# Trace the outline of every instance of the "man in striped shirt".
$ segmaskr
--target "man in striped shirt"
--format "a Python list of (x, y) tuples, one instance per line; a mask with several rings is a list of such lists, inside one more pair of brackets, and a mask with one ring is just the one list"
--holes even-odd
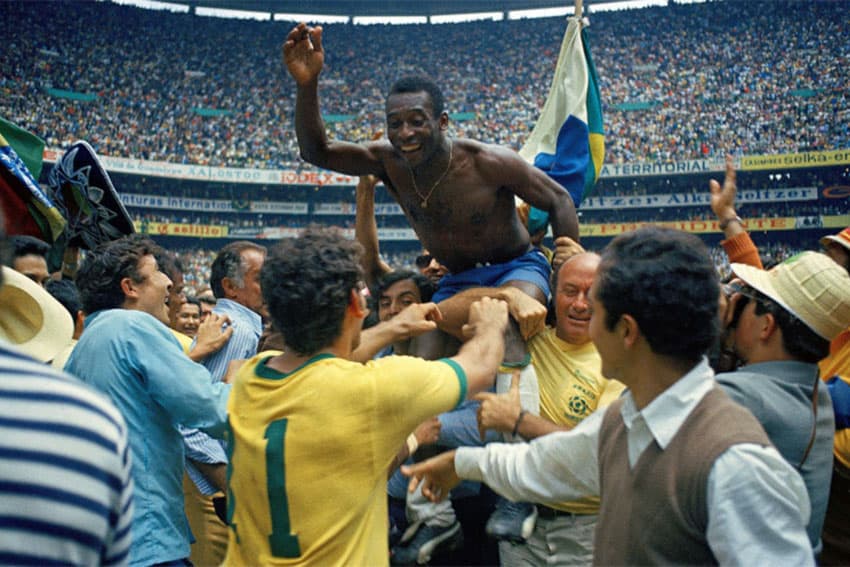
[[(0, 564), (29, 565), (65, 564), (84, 565), (123, 565), (127, 563), (131, 540), (130, 527), (133, 514), (131, 468), (126, 425), (121, 415), (111, 403), (70, 376), (42, 363), (0, 339)], [(0, 297), (0, 325), (6, 331), (22, 331), (23, 320), (14, 320), (8, 301), (21, 301), (21, 292), (40, 305), (56, 304), (54, 311), (63, 309), (42, 287), (10, 268), (4, 267), (0, 273), (0, 287), (4, 278), (15, 281), (15, 295)], [(63, 347), (67, 339), (58, 340), (58, 332), (55, 342), (54, 352), (44, 354), (51, 357)]]
[[(259, 276), (266, 254), (266, 248), (248, 241), (237, 241), (227, 245), (220, 250), (212, 264), (210, 283), (217, 300), (213, 313), (227, 316), (231, 322), (233, 333), (227, 343), (216, 353), (205, 358), (202, 363), (210, 372), (213, 382), (222, 382), (231, 361), (252, 358), (257, 352), (257, 346), (262, 330), (263, 299), (260, 287)], [(227, 545), (227, 527), (215, 513), (213, 499), (222, 497), (225, 489), (227, 459), (223, 444), (198, 430), (184, 428), (183, 433), (187, 456), (186, 469), (192, 483), (184, 487), (187, 515), (196, 541), (193, 545), (191, 559), (198, 564), (218, 564), (223, 560)]]

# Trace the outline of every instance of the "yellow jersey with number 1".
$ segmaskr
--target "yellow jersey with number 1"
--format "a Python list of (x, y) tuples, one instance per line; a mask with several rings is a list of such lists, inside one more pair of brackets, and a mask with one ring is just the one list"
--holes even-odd
[(225, 565), (387, 565), (389, 560), (386, 486), (388, 467), (410, 433), (426, 418), (452, 409), (465, 398), (466, 377), (462, 369), (451, 360), (430, 362), (410, 357), (392, 356), (362, 364), (320, 354), (289, 374), (280, 373), (266, 366), (274, 352), (264, 352), (251, 359), (237, 374), (229, 402), (229, 425), (228, 514), (230, 534)]

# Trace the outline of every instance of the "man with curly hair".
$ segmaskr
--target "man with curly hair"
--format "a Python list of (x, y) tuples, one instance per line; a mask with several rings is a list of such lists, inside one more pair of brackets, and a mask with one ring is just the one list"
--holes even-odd
[(361, 333), (368, 310), (362, 269), (359, 262), (360, 246), (332, 229), (308, 228), (298, 239), (284, 240), (269, 252), (261, 274), (261, 288), (275, 328), (283, 335), (287, 350), (262, 352), (248, 362), (237, 375), (229, 404), (230, 428), (228, 491), (229, 544), (226, 565), (322, 564), (380, 565), (388, 562), (386, 481), (388, 468), (408, 436), (424, 419), (452, 409), (469, 395), (491, 386), (503, 353), (503, 335), (507, 322), (507, 304), (487, 298), (472, 305), (466, 330), (470, 337), (455, 357), (432, 362), (410, 357), (388, 356), (362, 364), (352, 360), (368, 360), (388, 343), (434, 329), (440, 312), (432, 302), (411, 305), (391, 319)]

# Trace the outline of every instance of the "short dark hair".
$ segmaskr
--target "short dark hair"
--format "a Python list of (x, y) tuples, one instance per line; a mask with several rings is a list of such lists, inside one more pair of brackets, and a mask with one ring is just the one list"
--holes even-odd
[(170, 279), (175, 280), (176, 276), (178, 275), (182, 276), (185, 272), (185, 270), (182, 262), (176, 254), (161, 248), (160, 252), (155, 256), (160, 270), (167, 275)]
[(88, 314), (101, 310), (121, 307), (125, 300), (125, 295), (121, 287), (121, 279), (128, 277), (139, 283), (142, 279), (138, 271), (140, 260), (147, 255), (155, 256), (162, 254), (161, 248), (148, 238), (138, 234), (134, 234), (102, 244), (86, 255), (79, 269), (76, 279), (84, 311)]
[(79, 311), (83, 309), (79, 291), (73, 280), (67, 279), (58, 280), (48, 279), (45, 285), (46, 290), (58, 301), (62, 304), (71, 315), (75, 322)]
[(35, 255), (45, 257), (51, 246), (42, 240), (32, 236), (26, 235), (15, 235), (11, 239), (13, 250), (13, 259), (23, 256), (30, 255)]
[(696, 363), (709, 349), (719, 334), (720, 325), (718, 313), (719, 287), (717, 272), (705, 246), (697, 236), (676, 230), (657, 227), (645, 227), (616, 237), (604, 250), (596, 280), (596, 297), (604, 306), (606, 313), (605, 326), (612, 331), (622, 315), (629, 314), (634, 318), (654, 353)]
[(443, 95), (441, 89), (430, 79), (424, 76), (407, 76), (399, 79), (391, 86), (388, 96), (396, 94), (424, 92), (429, 95), (435, 119), (443, 113), (445, 104)]
[(771, 313), (782, 333), (782, 344), (785, 351), (795, 359), (799, 361), (814, 364), (829, 355), (830, 341), (817, 334), (800, 319), (767, 296), (752, 287), (755, 298), (755, 314), (760, 315)]
[(192, 296), (187, 296), (186, 299), (185, 303), (194, 305), (198, 307), (200, 313), (201, 307), (201, 301), (199, 298)]
[(226, 296), (222, 282), (224, 278), (230, 278), (239, 286), (244, 285), (244, 278), (246, 267), (242, 258), (242, 253), (246, 250), (255, 250), (263, 254), (267, 253), (267, 247), (248, 241), (238, 241), (225, 245), (218, 253), (211, 266), (210, 286), (216, 298), (221, 299)]
[(408, 270), (397, 270), (388, 273), (381, 277), (378, 283), (377, 288), (374, 294), (378, 300), (385, 291), (394, 284), (400, 281), (407, 280), (411, 280), (418, 288), (421, 302), (429, 302), (431, 298), (436, 290), (436, 286), (430, 279), (419, 273)]
[(283, 335), (287, 348), (302, 356), (310, 355), (330, 345), (340, 335), (351, 292), (364, 277), (360, 264), (361, 246), (355, 241), (345, 238), (339, 229), (311, 225), (295, 239), (285, 239), (272, 248), (262, 268), (260, 280), (263, 296), (275, 328)]

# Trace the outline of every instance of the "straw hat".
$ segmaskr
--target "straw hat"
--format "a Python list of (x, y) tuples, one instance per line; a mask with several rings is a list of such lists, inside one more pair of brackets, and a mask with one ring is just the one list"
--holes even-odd
[(825, 236), (820, 239), (820, 244), (826, 248), (828, 246), (832, 243), (836, 243), (842, 246), (850, 252), (850, 226), (837, 234)]
[(820, 336), (831, 341), (850, 325), (850, 276), (848, 272), (827, 256), (816, 252), (803, 252), (792, 257), (769, 271), (765, 271), (748, 265), (733, 263), (731, 267), (734, 273), (749, 285), (775, 301), (799, 319)]
[(2, 266), (3, 283), (0, 287), (0, 339), (15, 346), (25, 353), (43, 362), (49, 362), (69, 344), (73, 334), (73, 321), (67, 310), (43, 288), (22, 274), (8, 267)]

